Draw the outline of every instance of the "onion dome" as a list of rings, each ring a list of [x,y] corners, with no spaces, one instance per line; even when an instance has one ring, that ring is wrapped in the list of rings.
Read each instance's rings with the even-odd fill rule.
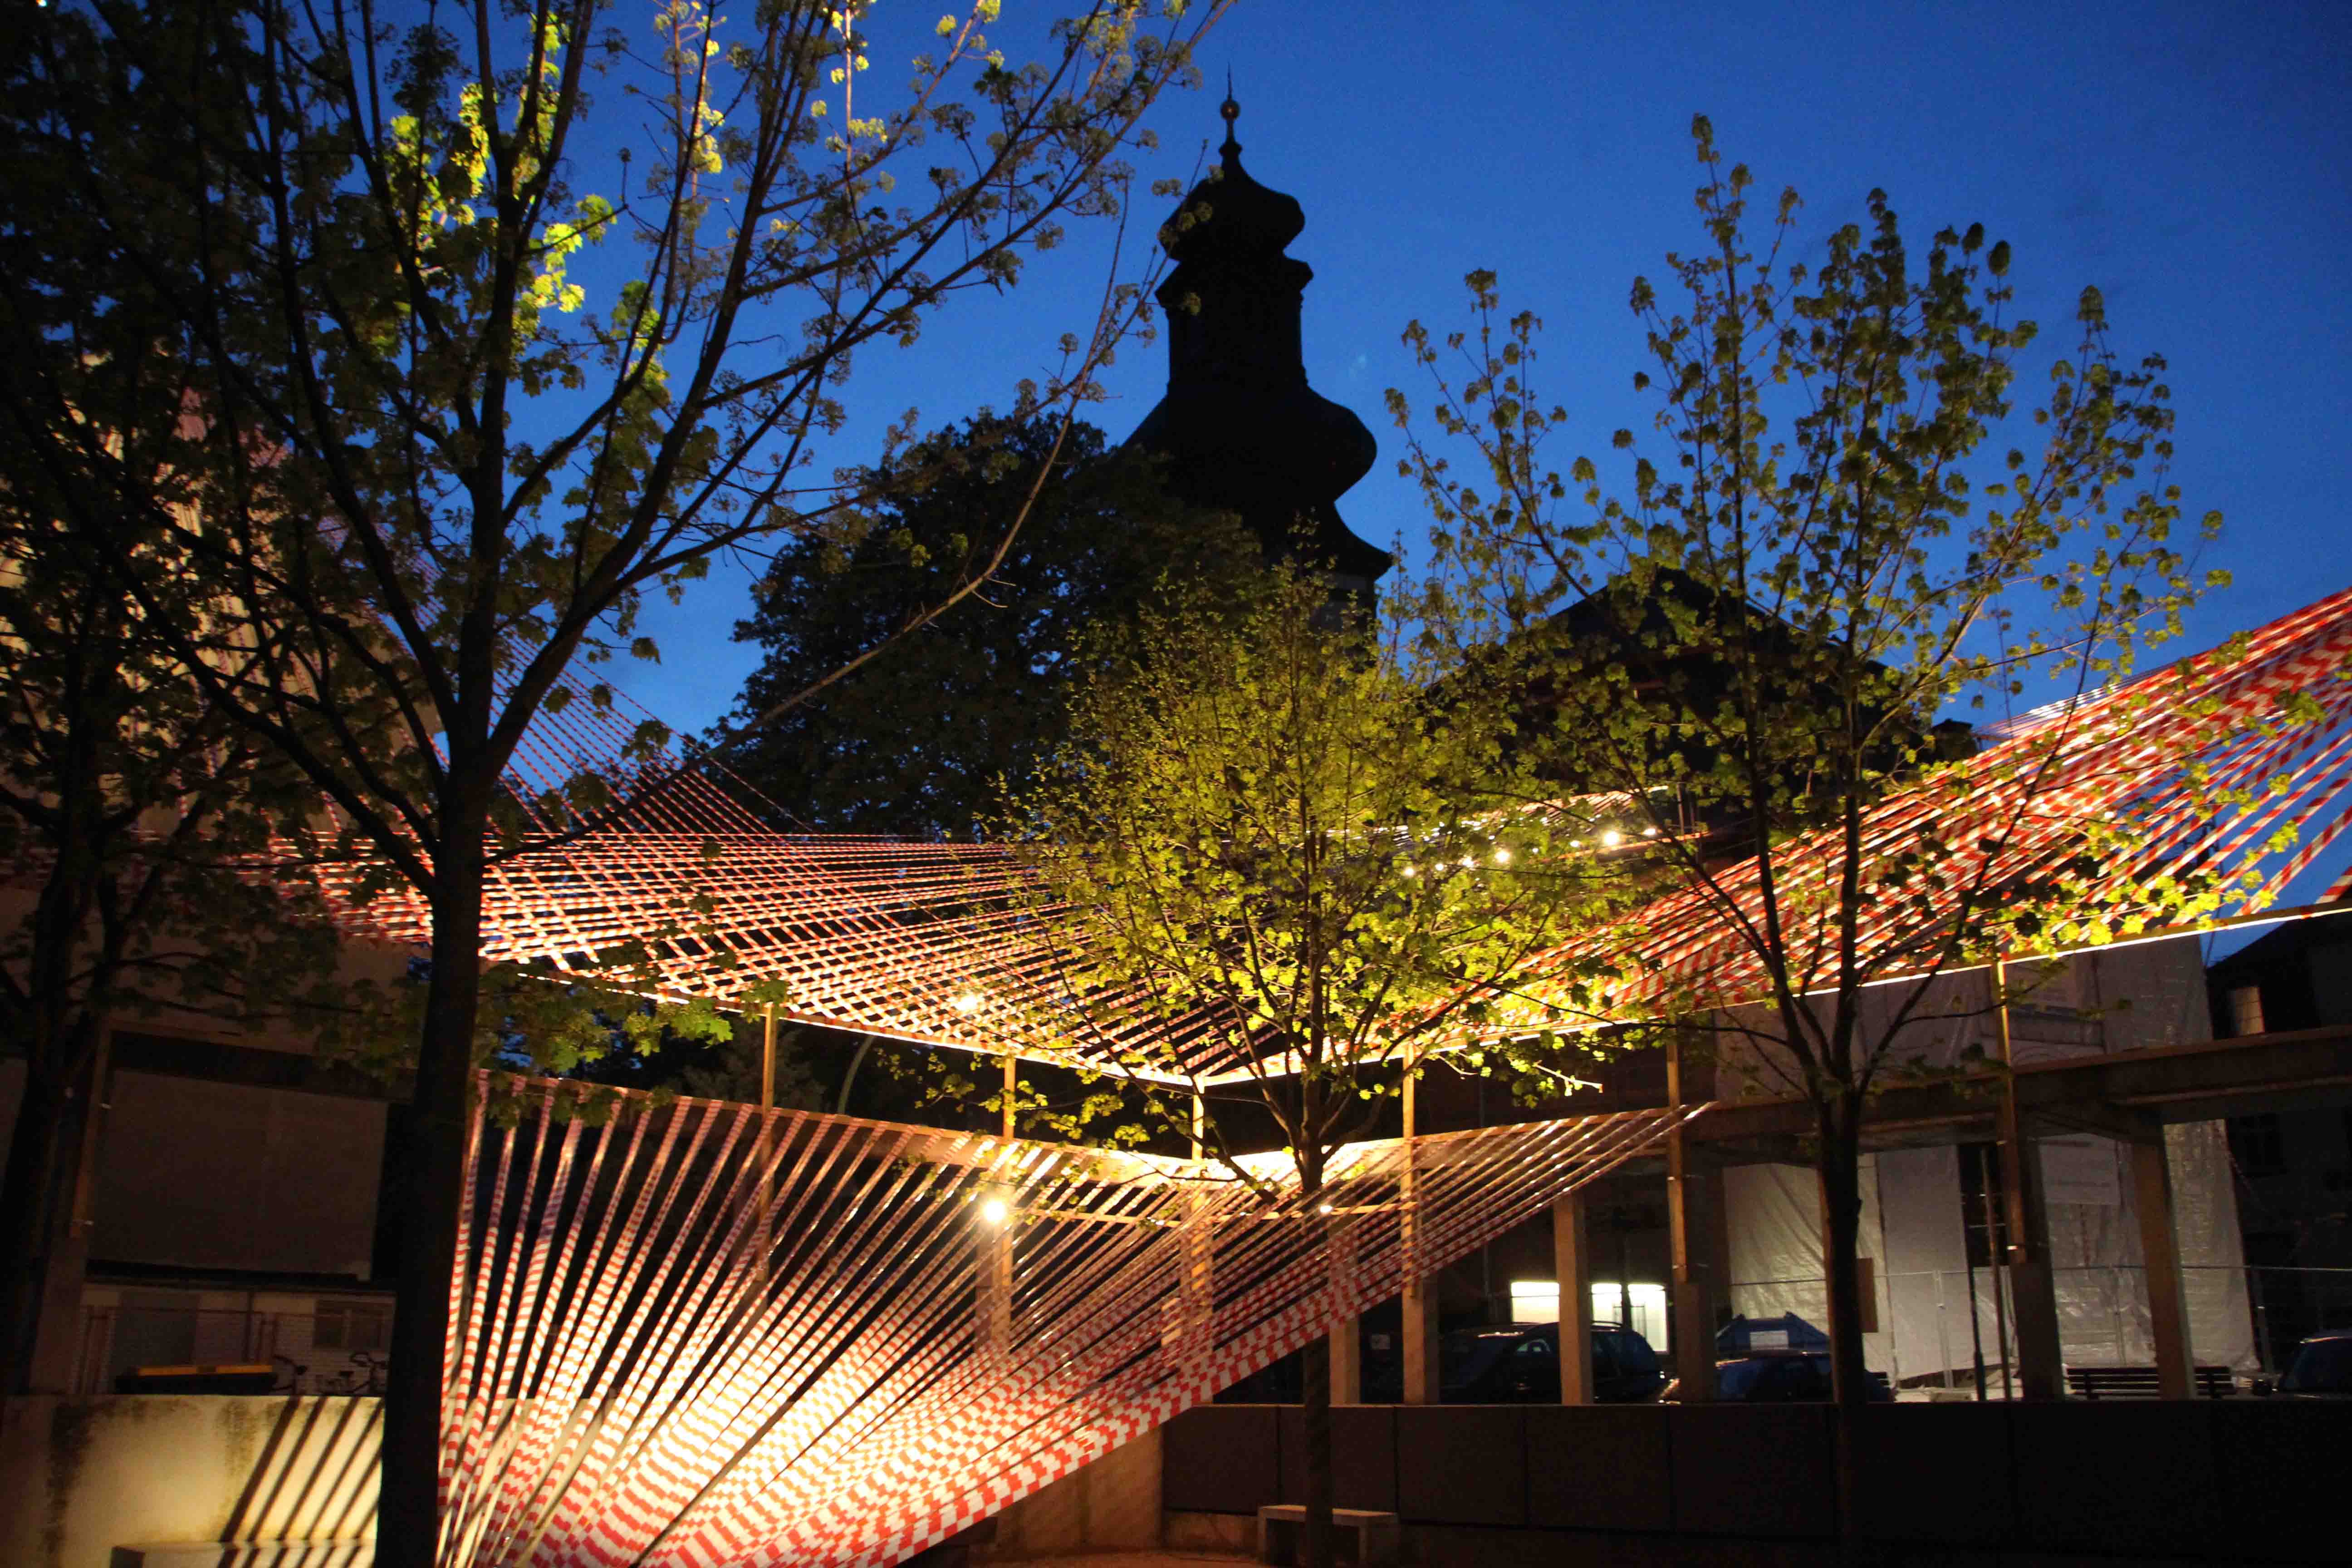
[[[1192,504],[1238,512],[1273,556],[1298,554],[1331,571],[1335,590],[1370,599],[1372,582],[1391,565],[1390,555],[1354,534],[1339,516],[1335,501],[1369,471],[1377,455],[1376,439],[1353,412],[1316,394],[1307,384],[1301,345],[1302,294],[1313,270],[1285,252],[1306,223],[1297,200],[1260,184],[1244,169],[1234,128],[1240,108],[1229,94],[1220,110],[1227,125],[1219,167],[1195,186],[1161,232],[1161,242],[1176,264],[1156,293],[1163,309],[1170,357],[1168,393],[1131,436],[1129,444],[1168,455],[1176,492]]]

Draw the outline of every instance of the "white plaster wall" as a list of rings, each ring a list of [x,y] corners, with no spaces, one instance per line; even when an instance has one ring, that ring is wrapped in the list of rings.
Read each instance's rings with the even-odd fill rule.
[[[373,1536],[381,1416],[375,1399],[205,1396],[113,1396],[81,1399],[31,1397],[8,1401],[0,1414],[0,1561],[14,1568],[110,1568],[114,1547],[164,1542],[349,1540]]]

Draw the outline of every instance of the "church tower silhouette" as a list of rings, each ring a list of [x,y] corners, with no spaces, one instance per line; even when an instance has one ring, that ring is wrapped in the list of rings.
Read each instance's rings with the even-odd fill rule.
[[[1176,264],[1155,293],[1164,313],[1170,368],[1166,395],[1129,437],[1129,445],[1168,456],[1171,487],[1187,503],[1237,512],[1273,558],[1289,554],[1329,573],[1334,592],[1370,607],[1375,580],[1393,564],[1390,554],[1356,535],[1341,519],[1335,502],[1370,469],[1378,453],[1375,437],[1353,412],[1316,394],[1307,384],[1301,345],[1302,295],[1313,270],[1285,249],[1305,226],[1301,204],[1256,182],[1243,168],[1234,126],[1240,110],[1229,89],[1220,111],[1226,126],[1220,166],[1192,188],[1160,238]],[[1182,227],[1185,214],[1206,214]]]

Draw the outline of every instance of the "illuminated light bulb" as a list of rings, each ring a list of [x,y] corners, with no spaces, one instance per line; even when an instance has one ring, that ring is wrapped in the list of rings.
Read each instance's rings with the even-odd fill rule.
[[[1493,858],[1496,865],[1508,865],[1511,859],[1511,851],[1506,847],[1498,847],[1494,852]]]
[[[961,1014],[970,1015],[977,1011],[982,1004],[982,997],[975,992],[966,991],[954,997],[952,1004],[953,1007]]]
[[[1584,841],[1580,838],[1570,840],[1570,848],[1580,848],[1584,847]]]
[[[1623,835],[1614,828],[1605,831],[1601,837],[1601,842],[1604,847],[1615,847],[1622,842]]]
[[[982,1219],[992,1225],[1002,1225],[1010,1214],[1008,1206],[1002,1197],[990,1196],[982,1203],[980,1211]]]
[[[1327,1215],[1334,1213],[1334,1205],[1328,1202],[1318,1204],[1318,1213]]]
[[[1416,877],[1418,873],[1416,868],[1408,863],[1402,867],[1402,875],[1409,879]]]
[[[1475,869],[1476,866],[1475,857],[1465,857],[1461,863],[1462,868],[1466,869]]]
[[[1658,830],[1654,826],[1643,829],[1643,837],[1656,837]]]

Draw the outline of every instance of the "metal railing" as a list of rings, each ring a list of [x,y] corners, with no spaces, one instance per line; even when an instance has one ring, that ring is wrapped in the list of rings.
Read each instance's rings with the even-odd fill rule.
[[[138,1305],[84,1305],[72,1393],[82,1394],[114,1393],[120,1379],[143,1366],[269,1365],[275,1373],[273,1394],[373,1394],[383,1392],[390,1318],[389,1306],[368,1303],[352,1309],[332,1307],[312,1311]],[[322,1319],[331,1339],[345,1339],[345,1344],[320,1344]]]

